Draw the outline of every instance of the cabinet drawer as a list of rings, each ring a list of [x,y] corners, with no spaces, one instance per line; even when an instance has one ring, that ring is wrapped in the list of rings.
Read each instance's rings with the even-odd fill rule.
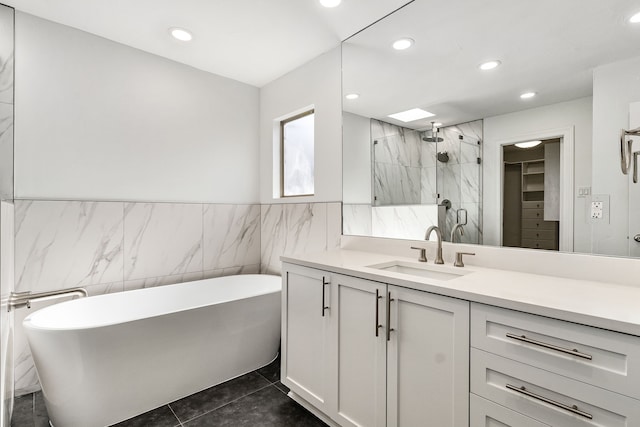
[[[478,396],[472,393],[470,396],[470,427],[549,427],[549,424],[544,424],[531,418],[525,416],[495,403]]]
[[[528,364],[574,379],[635,398],[640,400],[640,337],[633,336],[530,314],[474,303],[471,307],[471,346],[477,348]]]
[[[555,230],[556,223],[551,221],[545,221],[541,219],[543,218],[537,219],[526,219],[526,218],[522,220],[522,229],[536,229],[551,230]]]
[[[536,368],[477,349],[471,349],[471,392],[532,418],[552,426],[573,427],[627,427],[640,425],[640,401]]]
[[[546,249],[557,249],[556,245],[554,240],[528,239],[522,239],[521,244],[523,248]]]
[[[543,220],[544,216],[544,210],[542,209],[522,209],[522,218],[525,219],[538,219]]]
[[[523,229],[522,232],[522,239],[531,240],[548,240],[555,241],[555,230],[545,230],[539,229],[541,230],[531,229]]]
[[[542,201],[523,201],[522,204],[522,208],[525,209],[544,209],[544,202]]]

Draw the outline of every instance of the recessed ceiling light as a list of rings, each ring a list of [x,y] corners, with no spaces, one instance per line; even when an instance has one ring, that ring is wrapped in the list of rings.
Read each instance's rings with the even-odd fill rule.
[[[536,92],[527,92],[520,95],[521,100],[522,99],[529,99],[534,97],[535,95],[536,97]]]
[[[518,143],[515,144],[516,147],[521,148],[531,148],[537,146],[543,142],[540,140],[536,140],[534,141],[530,141]]]
[[[352,93],[345,95],[345,98],[349,100],[354,100],[359,98],[359,94],[355,93]]]
[[[320,4],[325,7],[330,8],[332,8],[338,6],[341,2],[341,0],[320,0]]]
[[[638,12],[629,19],[629,22],[632,23],[640,23],[640,12]]]
[[[417,120],[434,116],[435,114],[426,111],[419,108],[415,108],[409,110],[388,115],[390,117],[403,122],[409,122]]]
[[[410,38],[401,38],[403,39],[396,40],[392,45],[394,49],[399,50],[403,50],[407,49],[413,45],[414,44],[414,40]]]
[[[438,127],[442,126],[442,123],[438,122],[435,122],[434,121],[433,126]]]
[[[193,39],[193,36],[190,31],[187,30],[182,28],[174,27],[169,29],[170,34],[176,39],[182,41],[189,41]]]
[[[500,64],[501,66],[501,61],[497,60],[492,60],[483,63],[478,67],[482,70],[491,70],[497,68]]]

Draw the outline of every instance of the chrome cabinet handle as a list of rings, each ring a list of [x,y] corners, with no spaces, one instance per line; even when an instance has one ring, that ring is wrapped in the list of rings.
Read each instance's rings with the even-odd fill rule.
[[[589,360],[593,360],[591,355],[579,352],[577,349],[570,349],[539,341],[528,338],[524,335],[518,335],[510,333],[506,333],[506,337],[512,339],[549,349],[578,357]]]
[[[328,308],[330,307],[326,306],[325,297],[325,286],[331,283],[325,280],[327,279],[323,276],[322,281],[322,317],[325,317],[325,310],[330,309]]]
[[[387,299],[387,309],[386,316],[387,334],[386,339],[387,337],[387,341],[390,341],[390,335],[393,330],[394,332],[394,329],[390,327],[391,313],[391,302],[395,299],[391,298],[391,294],[392,293],[388,292]]]
[[[582,411],[578,409],[577,405],[572,405],[570,406],[553,400],[538,394],[528,391],[524,386],[520,387],[517,387],[510,384],[506,384],[506,388],[532,398],[538,400],[572,413],[586,418],[591,420],[593,417],[592,415],[586,412]]]
[[[379,324],[379,301],[377,301],[383,297],[379,295],[379,291],[380,290],[376,289],[375,310],[375,336],[378,337],[379,335],[379,329],[383,326]]]

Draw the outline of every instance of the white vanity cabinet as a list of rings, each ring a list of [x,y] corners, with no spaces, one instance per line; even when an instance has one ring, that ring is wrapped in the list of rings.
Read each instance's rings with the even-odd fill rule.
[[[315,268],[283,263],[282,382],[291,388],[293,398],[314,411],[332,426],[363,427],[640,427],[640,336],[630,334],[466,300],[420,290],[427,284],[406,279],[367,273],[372,280],[355,277],[361,273],[339,274],[321,270],[324,263]],[[335,260],[326,267],[350,273]],[[449,292],[451,288],[429,284],[428,289]],[[479,286],[491,282],[476,271]],[[499,299],[495,305],[510,304],[509,299]],[[520,277],[537,285],[530,275]],[[561,315],[572,315],[571,305]],[[598,317],[593,315],[594,325],[598,325]]]
[[[281,381],[297,394],[323,412],[329,414],[335,406],[333,370],[331,364],[334,336],[331,323],[333,312],[330,303],[331,295],[330,274],[322,271],[293,265],[286,265],[283,271],[283,280],[282,295],[283,301],[281,355]]]
[[[282,382],[294,392],[341,426],[402,427],[411,426],[467,427],[469,402],[468,376],[469,358],[469,302],[461,300],[285,263],[283,270]]]
[[[332,301],[336,348],[334,363],[336,367],[336,378],[334,390],[337,406],[333,418],[342,426],[361,426],[382,427],[386,425],[386,395],[387,385],[386,366],[387,362],[386,341],[386,313],[387,297],[385,284],[341,275],[332,275]]]
[[[452,298],[390,285],[388,289],[391,331],[387,347],[387,418],[389,427],[421,426],[458,427],[468,426],[469,420],[469,302]]]
[[[633,336],[525,313],[473,303],[471,307],[471,392],[477,396],[472,399],[472,414],[482,420],[483,398],[544,424],[567,427],[597,426],[602,427],[621,427],[640,426],[640,340]],[[516,427],[522,424],[502,422],[504,425]]]

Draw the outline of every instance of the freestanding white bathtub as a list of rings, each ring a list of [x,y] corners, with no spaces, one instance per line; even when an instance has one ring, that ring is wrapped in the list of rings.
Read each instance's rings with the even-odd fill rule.
[[[281,277],[262,275],[242,275],[218,278],[68,301],[32,313],[23,322],[41,385],[50,420],[55,427],[100,427],[113,424],[259,368],[271,362],[277,355],[280,336]]]

